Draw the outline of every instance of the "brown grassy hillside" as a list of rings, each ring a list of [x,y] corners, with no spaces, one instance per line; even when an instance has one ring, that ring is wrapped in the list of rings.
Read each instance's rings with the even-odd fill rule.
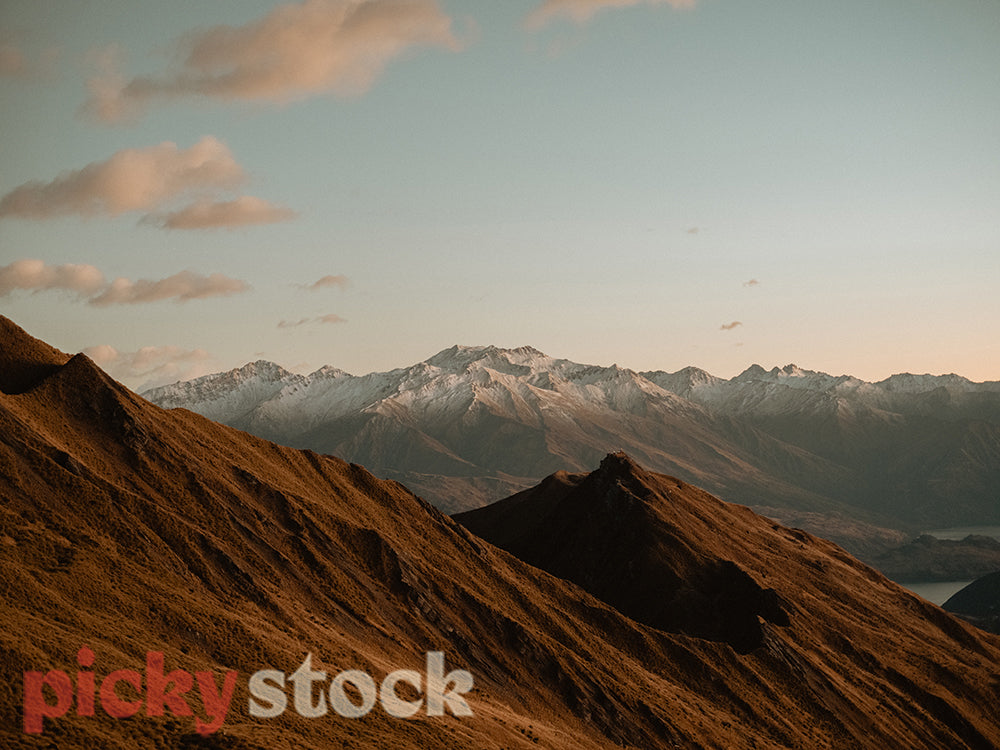
[[[789,624],[765,621],[756,647],[654,620],[638,622],[584,591],[481,541],[397,484],[378,480],[362,468],[326,456],[283,448],[180,410],[162,411],[112,381],[82,354],[69,359],[2,319],[0,326],[0,665],[0,745],[7,747],[112,748],[335,748],[868,747],[989,747],[1000,743],[1000,724],[995,717],[1000,644],[899,590],[831,546],[685,489],[673,508],[682,527],[697,523],[704,534],[691,541],[699,560],[732,559],[760,588],[774,588]],[[92,648],[98,681],[114,669],[144,670],[147,652],[163,652],[168,669],[238,674],[232,704],[221,729],[205,737],[196,733],[194,716],[148,716],[148,706],[130,718],[80,715],[76,704],[62,718],[46,719],[41,737],[22,733],[23,675],[27,671],[63,670],[75,677],[82,646]],[[292,673],[309,653],[315,670],[366,670],[378,680],[397,668],[422,670],[426,651],[444,651],[449,669],[466,669],[475,677],[470,716],[392,718],[378,706],[364,718],[302,718],[290,709],[274,720],[253,718],[247,710],[249,674],[266,667]],[[729,556],[734,527],[746,534],[738,556]]]

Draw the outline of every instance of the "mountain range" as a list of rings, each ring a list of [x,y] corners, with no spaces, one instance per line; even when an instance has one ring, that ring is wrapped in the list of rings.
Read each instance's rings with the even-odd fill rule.
[[[333,456],[280,446],[180,409],[162,410],[110,379],[87,356],[60,353],[0,317],[0,623],[0,652],[5,680],[0,695],[0,743],[7,747],[114,748],[482,748],[845,748],[992,748],[1000,745],[996,700],[1000,686],[1000,642],[902,589],[827,541],[779,524],[613,452],[585,472],[555,472],[537,486],[458,523],[399,485]],[[278,718],[252,715],[248,675],[263,668],[288,674],[306,663],[326,674],[352,668],[381,678],[405,668],[420,687],[419,671],[430,652],[474,677],[466,714],[429,715],[397,718],[378,706],[362,718],[300,715],[316,706],[315,690]],[[233,677],[232,702],[212,732],[197,731],[203,710],[179,711],[180,671],[159,682],[160,711],[153,711],[151,672],[165,668],[199,672],[199,686]],[[60,673],[81,698],[38,695],[50,707],[39,737],[26,735],[29,674],[58,686]],[[127,694],[105,693],[107,679],[126,680],[138,674]],[[96,683],[104,709],[88,710]]]
[[[682,478],[731,501],[753,506],[769,515],[824,534],[859,554],[874,553],[905,538],[895,530],[1000,523],[1000,382],[974,383],[955,375],[896,375],[876,383],[787,366],[768,370],[756,365],[727,381],[691,366],[674,373],[586,365],[549,357],[535,349],[455,346],[411,367],[356,377],[328,365],[308,375],[294,374],[263,360],[234,370],[146,391],[143,396],[162,407],[182,407],[281,444],[335,454],[363,464],[379,476],[400,480],[447,513],[473,509],[530,486],[557,470],[584,471],[610,452],[624,450],[644,466]]]

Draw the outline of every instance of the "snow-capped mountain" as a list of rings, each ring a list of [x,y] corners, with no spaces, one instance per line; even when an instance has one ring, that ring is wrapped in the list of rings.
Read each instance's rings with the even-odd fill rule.
[[[402,481],[448,512],[476,506],[514,492],[557,470],[583,471],[610,451],[623,450],[650,467],[699,484],[730,500],[752,505],[832,512],[890,523],[1000,522],[1000,383],[973,383],[957,376],[897,375],[877,383],[789,366],[767,370],[756,364],[728,381],[691,366],[670,374],[588,365],[551,357],[531,347],[454,346],[410,367],[359,376],[328,366],[308,375],[293,374],[270,362],[255,362],[238,369],[147,391],[143,396],[160,406],[185,408],[277,442],[340,456]]]

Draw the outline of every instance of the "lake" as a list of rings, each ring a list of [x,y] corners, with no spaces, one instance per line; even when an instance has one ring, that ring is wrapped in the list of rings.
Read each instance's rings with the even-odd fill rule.
[[[966,580],[964,581],[932,582],[906,583],[901,585],[934,604],[941,605],[949,598],[971,582]],[[977,535],[991,537],[1000,541],[1000,526],[968,526],[926,531],[922,533],[944,540],[960,540],[970,535]]]
[[[952,596],[972,581],[950,581],[948,582],[933,582],[901,583],[900,585],[927,600],[935,604],[940,606]]]

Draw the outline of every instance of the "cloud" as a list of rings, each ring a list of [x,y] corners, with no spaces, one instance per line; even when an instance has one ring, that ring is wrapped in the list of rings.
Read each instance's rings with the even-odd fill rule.
[[[19,77],[26,76],[30,70],[26,59],[22,51],[15,45],[8,43],[0,43],[0,75],[11,77]]]
[[[761,282],[755,278],[753,278],[743,283],[743,287],[752,287],[760,285]]]
[[[343,289],[350,285],[350,281],[347,276],[339,275],[326,275],[321,278],[312,284],[297,285],[302,288],[311,291],[316,291],[323,288],[336,286]]]
[[[137,390],[142,390],[206,374],[210,371],[207,364],[213,361],[213,357],[203,349],[186,350],[175,346],[147,346],[133,352],[121,352],[108,344],[86,348],[82,351],[112,377],[129,385],[143,383]]]
[[[694,6],[696,0],[545,0],[541,5],[529,14],[525,21],[525,26],[530,30],[538,30],[554,19],[562,17],[567,17],[579,24],[587,22],[596,14],[604,9],[629,7],[641,4],[654,5],[669,5],[675,8],[689,8]]]
[[[66,290],[76,292],[80,298],[95,306],[106,306],[114,304],[138,304],[172,299],[177,302],[243,293],[251,287],[245,282],[216,272],[206,276],[187,270],[159,280],[142,279],[135,281],[120,277],[109,283],[101,271],[94,266],[83,264],[49,265],[38,259],[22,259],[0,268],[0,298],[19,290],[37,292],[48,290]]]
[[[344,323],[348,321],[337,314],[328,314],[316,318],[316,322],[323,324],[327,324]]]
[[[247,291],[250,287],[246,282],[217,273],[205,276],[186,270],[160,280],[150,280],[142,279],[134,281],[124,278],[117,278],[99,295],[89,300],[89,304],[97,306],[106,306],[114,304],[134,304],[154,302],[170,299],[179,302],[218,296],[227,296]]]
[[[127,149],[117,152],[105,161],[92,163],[78,170],[67,171],[48,183],[36,181],[25,183],[0,198],[0,217],[11,216],[34,219],[45,219],[57,216],[75,214],[83,216],[107,215],[114,216],[128,212],[155,210],[174,199],[194,191],[210,189],[231,189],[245,181],[246,175],[225,144],[213,137],[207,135],[189,149],[179,149],[176,144],[168,142],[144,149]]]
[[[57,65],[60,55],[60,49],[56,47],[51,47],[34,52],[30,58],[21,46],[9,41],[0,41],[0,77],[35,82],[46,82],[54,80],[57,76]]]
[[[122,89],[127,85],[127,81],[121,70],[124,53],[120,45],[114,44],[105,47],[92,50],[88,55],[90,64],[95,68],[97,74],[87,79],[88,98],[80,108],[80,114],[93,121],[108,123],[135,123],[142,113],[121,96]]]
[[[721,325],[720,330],[726,331],[735,329],[735,328],[744,325],[739,321],[733,321],[730,323]]]
[[[98,292],[106,284],[104,276],[96,267],[84,264],[47,265],[44,261],[35,259],[22,259],[0,268],[0,296],[5,296],[16,290],[29,290],[34,292],[57,289],[73,291],[82,297],[88,297]]]
[[[302,318],[296,321],[291,321],[281,320],[277,325],[278,328],[292,328],[311,323],[318,324],[327,324],[346,323],[347,320],[336,314],[328,314],[312,318]]]
[[[296,212],[286,207],[272,204],[265,200],[250,196],[242,196],[232,201],[215,201],[208,199],[203,199],[181,209],[162,215],[150,214],[143,221],[168,229],[177,229],[188,230],[192,229],[235,228],[243,226],[276,223],[290,220],[296,217]]]
[[[179,64],[162,75],[123,79],[114,63],[105,65],[90,85],[90,98],[83,108],[86,115],[108,124],[136,118],[151,101],[193,97],[204,97],[225,100],[285,103],[319,94],[358,95],[368,90],[390,61],[416,46],[433,46],[456,50],[461,46],[451,30],[451,19],[440,9],[437,0],[308,0],[278,5],[261,18],[241,26],[224,25],[190,33],[176,42]]]

